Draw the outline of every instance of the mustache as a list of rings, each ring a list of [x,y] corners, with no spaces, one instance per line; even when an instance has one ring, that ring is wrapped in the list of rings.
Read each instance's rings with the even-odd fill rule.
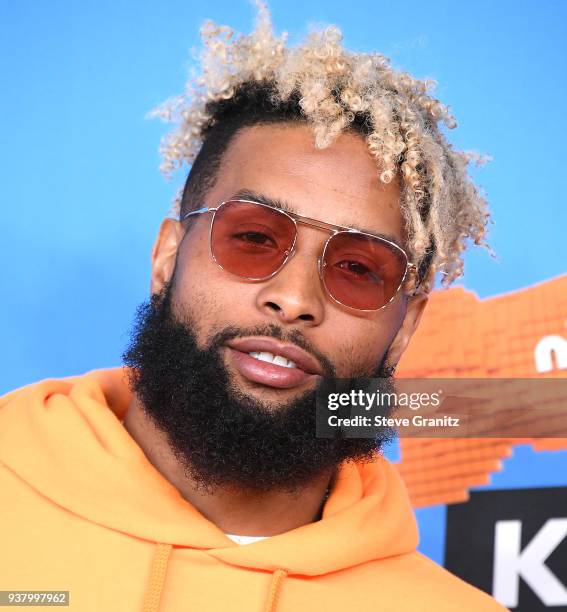
[[[239,327],[230,325],[213,334],[207,345],[207,349],[212,350],[217,350],[227,342],[231,340],[253,336],[262,336],[274,338],[282,342],[293,344],[309,353],[315,357],[321,365],[324,377],[332,378],[336,377],[336,369],[329,358],[320,351],[309,341],[305,337],[299,330],[291,330],[285,331],[280,327],[272,323],[247,327]]]

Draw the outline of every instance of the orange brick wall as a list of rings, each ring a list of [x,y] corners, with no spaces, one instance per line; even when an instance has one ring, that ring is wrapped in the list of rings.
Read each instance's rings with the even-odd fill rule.
[[[567,377],[567,363],[561,362],[555,351],[550,351],[552,370],[538,373],[535,355],[536,346],[544,337],[555,336],[567,340],[567,274],[521,290],[482,300],[473,292],[462,287],[433,291],[418,329],[398,366],[398,378],[512,378]],[[401,460],[397,466],[407,485],[414,507],[462,502],[468,500],[468,488],[488,483],[492,472],[502,469],[501,460],[512,455],[514,445],[520,442],[530,442],[536,451],[567,449],[567,438],[532,439],[488,438],[483,439],[401,439]]]

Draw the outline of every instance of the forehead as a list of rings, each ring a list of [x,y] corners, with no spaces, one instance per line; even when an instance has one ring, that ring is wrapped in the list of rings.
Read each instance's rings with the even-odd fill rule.
[[[215,186],[208,194],[207,205],[213,206],[246,190],[283,203],[286,209],[302,215],[391,237],[401,245],[406,244],[400,205],[400,191],[396,180],[386,185],[379,180],[379,169],[362,136],[349,133],[341,133],[329,147],[322,149],[315,148],[313,130],[307,125],[278,125],[249,126],[238,133],[224,155]]]

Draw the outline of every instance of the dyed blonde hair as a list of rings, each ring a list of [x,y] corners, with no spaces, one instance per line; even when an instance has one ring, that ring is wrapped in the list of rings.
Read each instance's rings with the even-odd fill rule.
[[[446,107],[429,93],[435,86],[434,81],[418,80],[406,73],[394,70],[386,57],[377,53],[354,53],[343,49],[341,31],[335,25],[309,34],[302,44],[286,48],[287,33],[274,36],[269,12],[264,2],[255,0],[258,11],[255,30],[249,35],[235,35],[231,28],[206,22],[200,32],[205,47],[202,57],[202,74],[188,81],[184,94],[170,99],[151,113],[177,125],[162,141],[160,149],[163,157],[161,169],[167,176],[184,162],[191,165],[200,151],[204,133],[216,122],[211,110],[221,100],[228,100],[246,83],[269,83],[272,91],[271,101],[276,106],[297,96],[305,120],[313,127],[316,148],[327,148],[342,131],[351,129],[356,118],[364,117],[368,126],[366,140],[370,153],[375,157],[379,180],[387,184],[398,176],[402,188],[401,209],[407,234],[410,259],[415,263],[427,262],[419,290],[428,292],[433,288],[437,271],[442,274],[441,284],[446,287],[463,274],[462,254],[468,238],[492,252],[485,240],[486,227],[490,217],[486,200],[469,177],[467,170],[470,161],[481,163],[485,160],[477,154],[455,150],[445,137],[440,124],[453,129],[457,124]],[[177,216],[180,211],[180,193],[174,201],[172,212]]]

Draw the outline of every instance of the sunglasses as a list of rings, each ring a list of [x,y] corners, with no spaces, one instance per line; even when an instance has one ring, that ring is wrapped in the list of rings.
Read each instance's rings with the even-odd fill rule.
[[[210,247],[212,259],[224,270],[249,281],[265,281],[278,273],[294,254],[298,235],[297,223],[301,223],[331,232],[318,259],[319,276],[326,291],[334,301],[349,308],[364,311],[376,311],[390,303],[403,284],[410,271],[415,270],[416,266],[409,262],[406,252],[396,244],[379,236],[332,224],[275,208],[261,203],[248,200],[233,199],[222,202],[217,208],[205,207],[186,214],[178,220],[182,222],[191,216],[212,212],[210,231]]]

